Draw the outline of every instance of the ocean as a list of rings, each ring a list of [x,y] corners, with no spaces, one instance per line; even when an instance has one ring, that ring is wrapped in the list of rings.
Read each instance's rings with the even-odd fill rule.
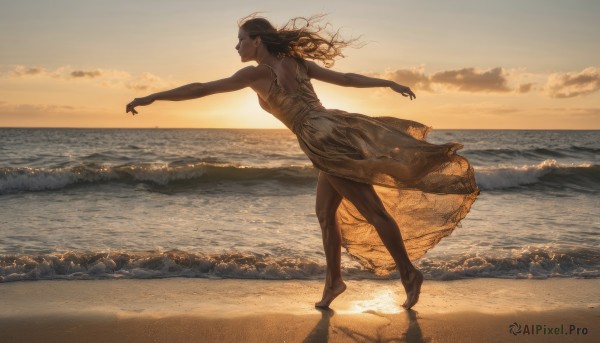
[[[317,172],[299,148],[293,134],[286,130],[196,129],[34,129],[0,128],[0,282],[57,279],[103,279],[184,277],[274,279],[322,279],[326,270],[320,230],[314,211]],[[462,225],[415,263],[429,280],[450,280],[468,278],[600,278],[600,131],[446,130],[433,130],[428,140],[435,143],[462,142],[466,147],[459,152],[473,163],[481,193]],[[343,272],[346,279],[377,278],[344,254]]]

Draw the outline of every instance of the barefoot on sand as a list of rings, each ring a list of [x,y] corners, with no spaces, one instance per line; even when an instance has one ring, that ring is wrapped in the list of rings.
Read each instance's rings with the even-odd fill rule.
[[[423,282],[423,276],[421,272],[416,270],[410,274],[406,282],[402,281],[403,285],[404,285],[407,296],[406,302],[402,305],[405,309],[409,309],[415,305],[418,301],[421,289],[421,286]]]
[[[322,308],[328,308],[330,304],[335,298],[346,290],[346,284],[342,281],[332,286],[326,285],[323,292],[323,296],[320,302],[315,303],[315,307]]]

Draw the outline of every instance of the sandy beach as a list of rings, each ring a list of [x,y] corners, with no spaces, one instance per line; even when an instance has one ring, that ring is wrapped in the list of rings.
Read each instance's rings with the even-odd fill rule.
[[[172,278],[156,280],[44,281],[4,283],[0,285],[0,342],[406,342],[596,342],[600,337],[600,280],[553,279],[534,280],[479,279],[451,281],[429,281],[424,284],[420,301],[413,311],[405,311],[399,305],[404,301],[399,281],[348,281],[348,291],[335,301],[330,311],[318,311],[311,305],[321,295],[321,281],[288,281]]]

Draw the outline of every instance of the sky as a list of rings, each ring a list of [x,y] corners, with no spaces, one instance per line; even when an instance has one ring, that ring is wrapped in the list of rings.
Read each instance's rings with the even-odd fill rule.
[[[249,64],[241,63],[234,47],[237,42],[238,19],[257,11],[277,25],[283,25],[292,17],[327,13],[326,20],[346,38],[360,37],[363,47],[346,49],[345,58],[335,61],[334,70],[391,79],[412,88],[418,96],[412,102],[390,90],[381,88],[359,89],[339,87],[314,81],[315,88],[325,106],[375,116],[394,116],[418,121],[438,129],[600,129],[600,46],[598,42],[600,1],[593,0],[415,1],[390,0],[354,1],[347,0],[313,1],[224,0],[216,1],[156,1],[0,0],[0,127],[275,128],[285,127],[258,106],[256,95],[249,89],[182,102],[158,102],[138,110],[140,114],[133,117],[125,113],[125,105],[134,98],[193,82],[205,82],[226,77]]]

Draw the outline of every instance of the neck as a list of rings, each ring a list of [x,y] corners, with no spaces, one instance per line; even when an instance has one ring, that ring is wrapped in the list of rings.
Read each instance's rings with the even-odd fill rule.
[[[268,52],[265,48],[258,50],[256,58],[256,62],[259,64],[271,64],[275,60],[275,56],[274,56]]]

